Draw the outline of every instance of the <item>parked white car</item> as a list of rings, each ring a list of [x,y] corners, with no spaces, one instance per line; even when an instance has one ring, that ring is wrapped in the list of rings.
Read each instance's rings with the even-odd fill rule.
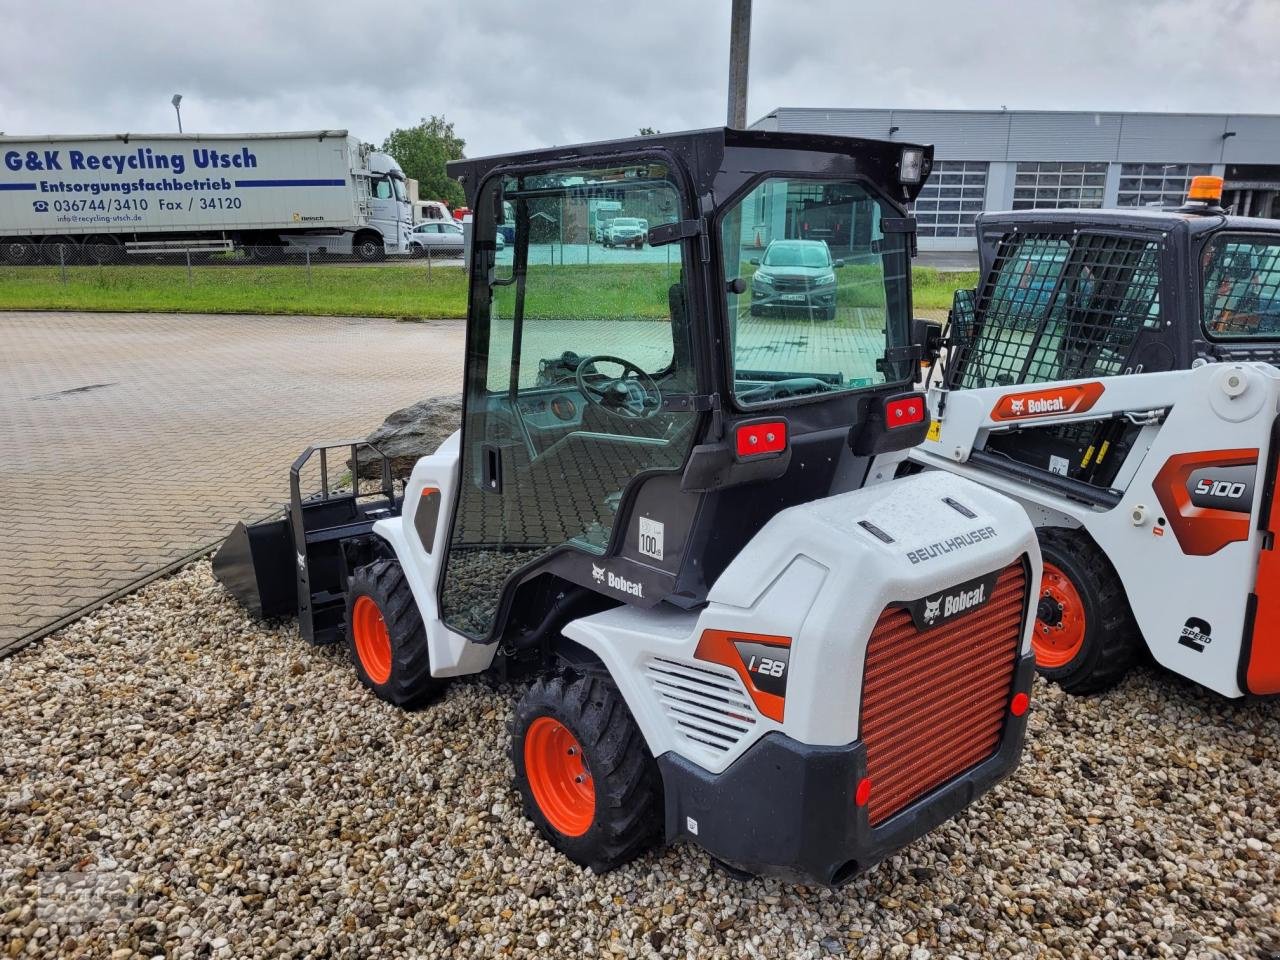
[[[444,255],[461,256],[464,243],[463,225],[453,221],[428,221],[416,225],[410,232],[410,251],[415,256],[440,256]]]
[[[603,242],[606,247],[623,246],[633,246],[638,249],[643,247],[647,239],[648,229],[648,221],[642,218],[616,217],[606,224],[603,234]]]

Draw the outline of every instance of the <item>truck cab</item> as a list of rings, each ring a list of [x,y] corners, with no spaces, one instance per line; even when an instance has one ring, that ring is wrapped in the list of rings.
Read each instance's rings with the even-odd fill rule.
[[[413,224],[413,213],[408,197],[406,177],[397,162],[389,155],[376,151],[370,151],[368,163],[368,173],[370,216],[371,223],[382,235],[385,253],[389,255],[400,255],[409,252],[409,232]]]

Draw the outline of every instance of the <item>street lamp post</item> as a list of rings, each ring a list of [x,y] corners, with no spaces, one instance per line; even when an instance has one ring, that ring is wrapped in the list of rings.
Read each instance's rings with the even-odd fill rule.
[[[182,100],[182,94],[175,93],[172,98],[171,101],[176,113],[179,133],[183,133],[180,109],[180,104]]]
[[[731,10],[730,54],[729,71],[727,126],[739,129],[745,128],[747,123],[747,102],[748,68],[752,0],[733,0]]]

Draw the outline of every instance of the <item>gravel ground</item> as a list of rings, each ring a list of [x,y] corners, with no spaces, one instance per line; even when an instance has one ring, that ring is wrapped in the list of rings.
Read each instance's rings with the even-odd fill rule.
[[[305,648],[289,623],[271,630],[248,620],[199,562],[0,664],[0,957],[55,955],[216,957],[265,956],[809,957],[1268,956],[1280,925],[1279,727],[1275,705],[1230,703],[1148,670],[1101,699],[1072,700],[1040,684],[1027,760],[1020,773],[962,816],[840,891],[728,878],[693,847],[669,849],[600,878],[558,857],[521,816],[509,780],[505,727],[516,691],[475,681],[454,683],[442,701],[416,714],[399,713],[362,690],[339,652]]]

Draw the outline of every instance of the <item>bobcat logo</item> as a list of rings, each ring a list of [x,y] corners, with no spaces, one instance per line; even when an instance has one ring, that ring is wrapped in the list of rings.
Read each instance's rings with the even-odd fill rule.
[[[926,599],[924,609],[922,614],[922,618],[926,624],[931,625],[936,622],[941,612],[942,597],[940,597],[935,600],[930,600]]]
[[[1010,412],[1015,415],[1019,415],[1025,412],[1024,411],[1025,399],[1010,399]]]
[[[597,582],[604,582],[607,573],[603,567],[592,564],[592,573],[593,579]]]

